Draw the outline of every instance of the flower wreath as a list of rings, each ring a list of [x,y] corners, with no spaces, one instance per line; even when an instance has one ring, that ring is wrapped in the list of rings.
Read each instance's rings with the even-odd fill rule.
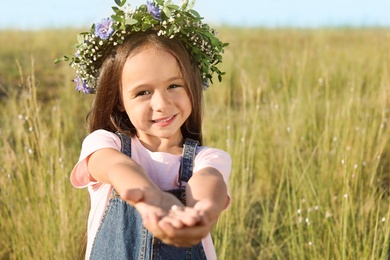
[[[222,60],[222,54],[228,43],[221,42],[216,36],[216,32],[206,24],[202,22],[202,17],[193,9],[194,1],[183,0],[181,6],[177,6],[169,0],[156,0],[148,1],[134,10],[129,5],[125,5],[126,0],[114,0],[118,6],[111,7],[115,13],[109,18],[105,18],[99,23],[93,24],[89,32],[84,32],[78,35],[78,43],[76,46],[76,53],[70,57],[66,56],[54,62],[66,61],[71,60],[70,66],[76,69],[76,77],[74,80],[77,90],[87,94],[94,94],[96,90],[100,68],[104,60],[114,47],[124,42],[126,36],[134,32],[145,32],[151,30],[156,32],[158,36],[179,39],[184,45],[198,65],[203,79],[203,85],[205,89],[209,86],[209,80],[212,84],[212,75],[216,73],[220,82],[225,73],[220,71],[217,66]]]

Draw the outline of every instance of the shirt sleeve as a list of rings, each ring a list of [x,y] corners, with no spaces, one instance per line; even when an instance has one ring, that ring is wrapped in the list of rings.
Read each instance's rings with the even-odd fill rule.
[[[195,173],[204,168],[209,167],[214,168],[220,172],[225,182],[228,188],[228,183],[231,171],[232,161],[230,155],[226,152],[222,150],[214,148],[206,147],[202,147],[195,158],[195,163],[193,172]],[[228,201],[225,203],[227,208],[230,203],[230,195],[228,190]]]
[[[121,142],[119,137],[115,134],[111,132],[104,130],[96,130],[85,138],[83,142],[81,152],[78,163],[75,166],[71,173],[70,180],[73,186],[79,188],[84,188],[97,183],[91,176],[88,170],[87,164],[89,156],[99,149],[108,148],[112,148],[117,150],[121,150]]]

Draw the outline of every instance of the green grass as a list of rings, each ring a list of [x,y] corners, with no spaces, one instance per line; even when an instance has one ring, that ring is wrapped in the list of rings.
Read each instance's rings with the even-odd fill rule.
[[[226,52],[223,67],[227,74],[222,83],[217,83],[205,92],[205,104],[204,135],[206,144],[228,150],[233,160],[233,169],[229,185],[232,201],[229,209],[223,213],[213,233],[218,255],[222,259],[388,259],[390,239],[390,208],[389,204],[390,168],[389,120],[390,114],[390,58],[389,29],[276,30],[221,28],[220,37],[231,43]],[[85,117],[93,97],[88,97],[74,91],[72,82],[73,72],[66,64],[54,65],[53,60],[71,51],[76,33],[72,30],[25,32],[0,31],[0,146],[2,153],[0,160],[0,259],[74,259],[80,256],[80,243],[86,224],[88,197],[87,191],[73,188],[69,181],[69,174],[78,158],[82,139],[86,136]]]

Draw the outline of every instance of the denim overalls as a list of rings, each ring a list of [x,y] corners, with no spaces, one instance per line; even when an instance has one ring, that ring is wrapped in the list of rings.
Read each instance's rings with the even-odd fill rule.
[[[160,240],[152,235],[142,224],[142,220],[140,215],[135,208],[121,199],[114,189],[108,203],[93,244],[91,254],[91,259],[130,259],[134,260],[175,259],[206,259],[202,244],[202,242],[192,247],[180,248],[165,244]],[[179,173],[179,189],[169,191],[182,201],[185,205],[185,188],[182,188],[182,181],[187,182],[192,175],[193,163],[198,142],[187,138],[184,145],[182,158]],[[131,156],[131,138],[124,134],[117,133],[121,140],[122,144],[121,151],[126,155]]]

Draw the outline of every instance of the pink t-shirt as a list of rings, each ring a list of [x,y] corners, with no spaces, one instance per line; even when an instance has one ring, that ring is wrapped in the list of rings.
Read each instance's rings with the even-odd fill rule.
[[[121,142],[118,136],[111,132],[104,130],[97,130],[86,137],[83,143],[80,157],[78,162],[72,171],[70,180],[74,187],[83,188],[87,187],[90,194],[91,202],[91,207],[88,219],[88,239],[87,244],[86,259],[89,259],[93,242],[110,196],[112,189],[111,185],[92,180],[87,167],[87,158],[96,151],[103,148],[113,148],[117,150],[121,150]],[[131,158],[144,167],[150,178],[163,190],[169,190],[178,188],[178,173],[181,159],[181,155],[177,155],[161,152],[151,152],[144,147],[137,138],[131,138]],[[231,159],[228,153],[218,149],[202,146],[198,148],[193,171],[195,173],[201,169],[207,167],[212,167],[218,170],[222,175],[227,185],[231,169]],[[210,234],[201,241],[208,259],[216,259],[216,255],[213,243]],[[230,196],[227,203],[228,206],[230,200]]]

